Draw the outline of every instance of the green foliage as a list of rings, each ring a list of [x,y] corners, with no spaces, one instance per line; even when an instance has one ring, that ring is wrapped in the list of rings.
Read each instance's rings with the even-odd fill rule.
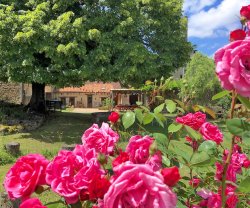
[[[33,82],[51,84],[58,86],[79,85],[88,80],[117,81],[133,85],[139,85],[149,78],[159,78],[163,75],[167,76],[176,69],[184,65],[189,59],[189,54],[192,49],[190,43],[186,41],[187,21],[182,14],[182,1],[178,0],[167,1],[163,0],[137,0],[133,1],[129,0],[121,1],[113,0],[93,1],[59,0],[53,1],[41,0],[37,1],[31,0],[20,1],[16,0],[7,1],[3,0],[0,6],[0,80],[10,80],[29,83]]]
[[[210,58],[205,56],[200,53],[196,52],[192,57],[191,60],[188,64],[185,72],[183,84],[180,94],[184,99],[185,100],[192,98],[195,102],[197,102],[201,104],[205,104],[210,101],[213,95],[220,91],[220,85],[218,80],[215,75],[214,68],[215,70],[215,65],[213,59]]]
[[[223,90],[225,91],[222,91],[218,93],[212,97],[212,100],[216,100],[226,96],[226,95],[230,94],[230,91]]]
[[[227,119],[226,124],[228,129],[230,133],[232,133],[234,135],[238,136],[242,136],[243,133],[247,131],[250,131],[250,123],[242,119],[236,118],[228,120]]]
[[[243,179],[239,185],[238,190],[243,193],[250,193],[250,176],[247,176],[244,180]]]
[[[7,153],[4,149],[0,149],[0,166],[3,165],[9,164],[14,162],[16,159],[16,158]]]

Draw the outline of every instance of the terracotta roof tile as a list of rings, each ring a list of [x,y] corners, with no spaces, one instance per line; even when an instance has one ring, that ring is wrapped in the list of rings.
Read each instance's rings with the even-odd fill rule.
[[[86,82],[85,85],[84,85],[80,87],[70,87],[60,88],[56,90],[56,91],[60,93],[67,92],[77,92],[94,93],[110,93],[111,89],[121,89],[121,87],[120,83],[116,82],[107,83],[99,82]]]

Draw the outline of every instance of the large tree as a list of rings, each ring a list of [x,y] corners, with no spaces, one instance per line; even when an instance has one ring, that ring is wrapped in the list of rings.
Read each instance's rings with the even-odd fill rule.
[[[32,109],[38,110],[44,100],[44,85],[49,84],[59,86],[82,85],[86,80],[117,81],[133,85],[138,85],[148,79],[153,79],[168,75],[174,70],[184,65],[189,58],[191,47],[186,38],[187,28],[187,21],[182,14],[183,0],[65,0],[2,0],[0,6],[0,79],[33,84],[33,93],[30,104]]]

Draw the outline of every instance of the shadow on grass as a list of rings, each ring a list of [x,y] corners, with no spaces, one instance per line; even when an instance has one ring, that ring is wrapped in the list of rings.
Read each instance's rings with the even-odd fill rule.
[[[33,138],[33,139],[48,143],[63,142],[67,144],[80,143],[81,143],[81,137],[84,131],[89,128],[92,124],[93,122],[91,114],[74,113],[66,112],[54,112],[56,113],[51,113],[50,115],[42,126],[37,129],[33,131],[29,132],[29,135],[23,135],[22,138]]]

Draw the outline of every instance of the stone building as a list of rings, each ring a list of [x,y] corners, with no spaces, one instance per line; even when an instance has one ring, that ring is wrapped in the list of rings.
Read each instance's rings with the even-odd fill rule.
[[[55,88],[51,87],[46,89],[46,99],[49,100],[57,100],[62,101],[63,106],[68,106],[80,108],[94,108],[99,107],[103,104],[102,103],[106,98],[110,98],[110,95],[111,89],[120,89],[121,87],[119,83],[111,82],[112,83],[94,82],[86,82],[84,86],[79,87],[75,87]]]
[[[32,94],[32,91],[31,84],[14,83],[10,83],[0,82],[0,101],[4,101],[9,103],[18,104],[24,104],[24,105],[28,104]]]

